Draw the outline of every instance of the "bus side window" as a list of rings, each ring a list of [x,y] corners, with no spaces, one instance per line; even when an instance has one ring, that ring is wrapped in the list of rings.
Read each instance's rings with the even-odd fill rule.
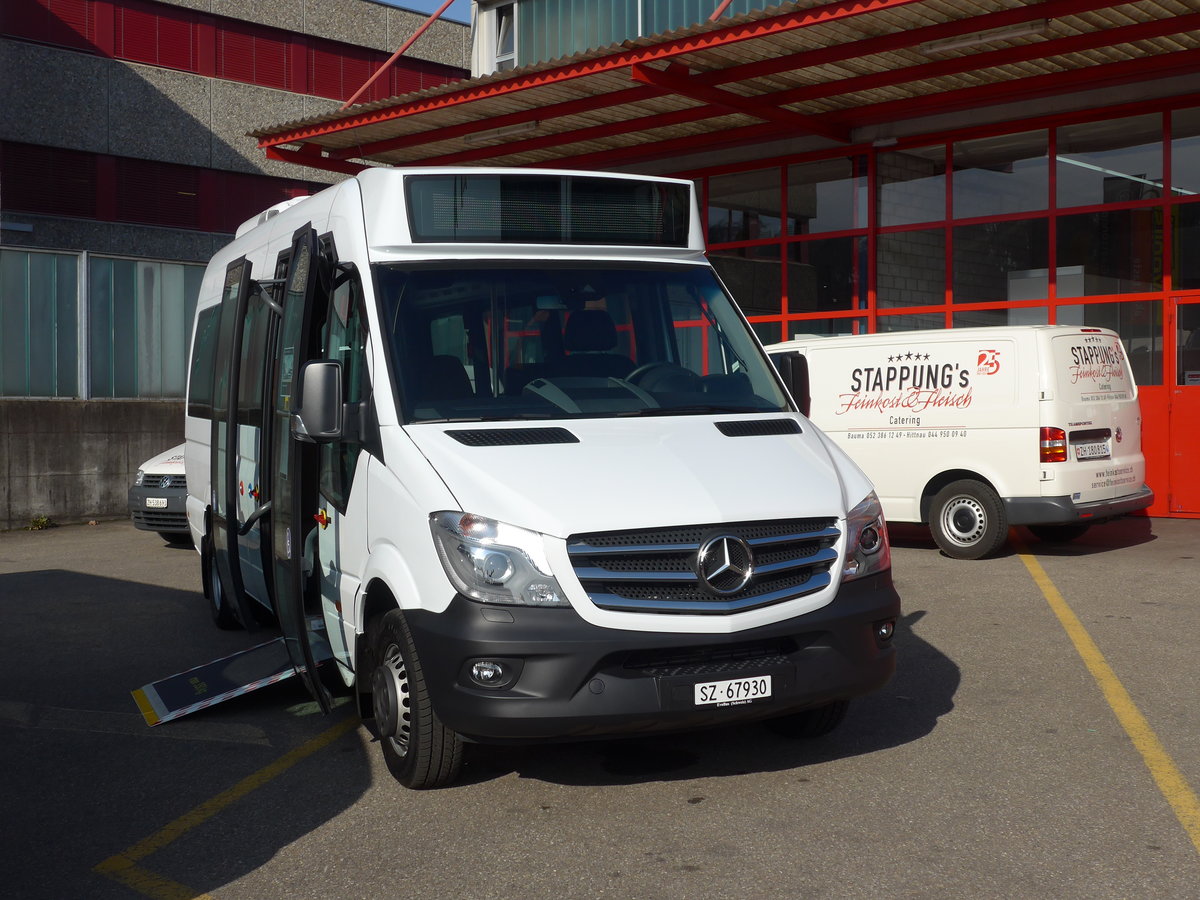
[[[366,347],[367,339],[360,282],[356,271],[342,274],[334,287],[321,332],[323,358],[342,362],[343,403],[358,404],[367,399],[370,387],[366,364]],[[358,457],[362,447],[358,436],[321,446],[320,487],[322,495],[342,513],[346,510]]]
[[[193,347],[188,386],[187,414],[191,417],[212,418],[213,375],[220,310],[219,305],[202,312],[199,317]]]

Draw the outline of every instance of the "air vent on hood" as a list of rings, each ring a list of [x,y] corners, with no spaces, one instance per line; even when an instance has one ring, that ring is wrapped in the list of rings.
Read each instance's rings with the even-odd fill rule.
[[[771,420],[752,420],[719,422],[715,425],[724,435],[734,437],[795,434],[803,432],[800,426],[794,419],[773,419]]]
[[[514,428],[492,429],[450,430],[445,433],[464,445],[475,447],[531,445],[569,443],[578,443],[579,439],[567,429],[556,428]]]

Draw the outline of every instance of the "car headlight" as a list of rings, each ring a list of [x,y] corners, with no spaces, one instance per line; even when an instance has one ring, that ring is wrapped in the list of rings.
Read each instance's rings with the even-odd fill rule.
[[[449,579],[458,591],[470,598],[487,603],[547,607],[564,607],[570,605],[548,566],[541,534],[467,513],[447,511],[432,514],[430,518],[431,531],[438,554]]]
[[[145,473],[143,469],[139,469],[136,474],[134,482],[134,486],[140,486],[144,483]]]
[[[890,568],[890,547],[881,505],[876,494],[872,492],[847,515],[847,548],[843,577],[846,581],[885,571]]]

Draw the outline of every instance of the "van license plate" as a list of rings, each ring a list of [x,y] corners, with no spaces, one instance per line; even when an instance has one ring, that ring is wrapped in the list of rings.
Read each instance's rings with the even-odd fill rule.
[[[771,697],[772,690],[772,676],[765,675],[756,677],[695,684],[694,689],[694,705],[739,705]]]
[[[159,509],[163,509],[167,508],[168,502],[167,498],[147,497],[145,500],[145,506],[148,508]]]
[[[1105,459],[1110,457],[1110,451],[1108,441],[1103,442],[1080,444],[1075,445],[1076,460],[1086,460]]]

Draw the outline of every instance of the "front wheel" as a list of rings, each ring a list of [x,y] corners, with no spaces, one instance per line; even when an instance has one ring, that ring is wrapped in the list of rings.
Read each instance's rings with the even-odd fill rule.
[[[372,702],[377,732],[386,762],[394,777],[404,786],[415,789],[437,788],[450,784],[457,776],[462,764],[463,743],[459,735],[443,726],[433,710],[407,622],[400,610],[391,610],[379,619],[372,629],[371,639],[372,655],[375,667],[371,677]]]
[[[929,520],[932,535],[939,548],[949,556],[956,559],[979,559],[997,552],[1007,539],[1008,525],[1003,505],[999,497],[991,487],[979,481],[965,479],[950,483],[935,495],[930,511]]]

